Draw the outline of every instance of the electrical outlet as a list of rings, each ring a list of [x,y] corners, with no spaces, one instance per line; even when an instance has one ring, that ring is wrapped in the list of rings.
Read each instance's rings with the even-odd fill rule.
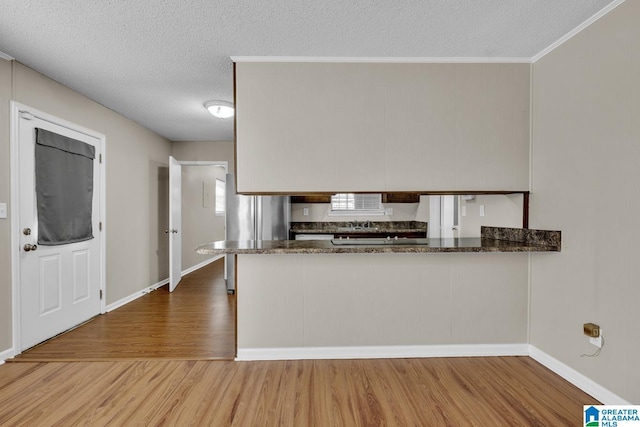
[[[389,216],[393,215],[393,208],[386,208],[385,211],[385,215]]]
[[[303,216],[308,216],[309,214],[309,208],[303,208]]]
[[[585,323],[583,326],[584,334],[589,337],[593,337],[594,338],[599,336],[600,334],[600,330],[599,326],[593,323]]]
[[[602,346],[602,339],[603,333],[602,329],[599,329],[599,336],[597,337],[590,337],[589,340],[590,344],[591,344],[599,348],[603,347]]]

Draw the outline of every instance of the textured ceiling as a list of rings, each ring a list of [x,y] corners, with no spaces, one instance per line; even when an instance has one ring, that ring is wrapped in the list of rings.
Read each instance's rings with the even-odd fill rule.
[[[612,0],[351,0],[284,0],[262,1],[238,0],[64,0],[58,1],[2,0],[0,7],[0,50],[28,66],[89,97],[171,140],[233,140],[233,121],[213,119],[202,106],[210,99],[233,100],[232,56],[387,57],[409,58],[464,57],[531,58],[608,5]]]

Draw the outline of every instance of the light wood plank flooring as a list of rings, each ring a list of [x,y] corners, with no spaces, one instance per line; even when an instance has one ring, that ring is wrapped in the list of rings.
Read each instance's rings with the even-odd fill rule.
[[[173,293],[169,293],[166,286],[137,299],[121,308],[95,318],[83,325],[31,349],[16,357],[14,361],[54,361],[163,359],[192,360],[224,359],[231,360],[235,357],[235,295],[227,295],[224,279],[224,261],[221,259],[185,276]]]
[[[10,363],[0,366],[0,425],[61,426],[80,425],[103,426],[137,425],[206,426],[549,426],[579,426],[582,421],[582,405],[599,403],[527,357],[492,357],[488,358],[458,358],[244,362],[220,361],[140,361],[48,363]]]
[[[206,359],[233,358],[235,346],[235,302],[233,296],[227,296],[222,274],[223,262],[217,262],[185,277],[175,293],[159,290],[31,350],[14,359],[23,363],[6,363],[0,367],[0,425],[68,426],[72,425],[277,426],[581,426],[583,404],[594,404],[598,402],[528,357],[456,358],[239,362]]]

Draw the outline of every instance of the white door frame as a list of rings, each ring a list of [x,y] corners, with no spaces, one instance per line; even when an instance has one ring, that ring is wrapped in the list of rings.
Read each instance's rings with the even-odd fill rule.
[[[181,161],[176,159],[177,163],[183,166],[218,166],[223,167],[225,171],[225,176],[228,172],[228,161]],[[226,268],[226,262],[225,264],[225,271],[224,276],[226,280],[227,275]],[[172,255],[170,250],[169,255],[169,263],[171,263],[171,257]],[[181,277],[185,274],[185,270],[181,270]],[[182,237],[181,239],[182,230],[180,230],[180,240],[182,245]],[[226,228],[225,226],[225,241],[226,239]],[[168,238],[171,238],[170,233]],[[171,187],[169,184],[169,190]],[[170,200],[170,194],[169,197]]]
[[[21,326],[20,319],[20,241],[19,219],[20,217],[19,202],[20,183],[19,178],[19,144],[18,131],[21,112],[25,112],[41,119],[92,137],[98,139],[102,156],[102,167],[100,167],[100,206],[99,219],[102,225],[100,249],[100,289],[102,293],[102,298],[100,302],[100,314],[105,313],[106,309],[106,175],[106,136],[68,121],[17,102],[10,101],[10,159],[11,181],[11,208],[10,227],[11,231],[12,305],[12,342],[11,357],[20,353]]]

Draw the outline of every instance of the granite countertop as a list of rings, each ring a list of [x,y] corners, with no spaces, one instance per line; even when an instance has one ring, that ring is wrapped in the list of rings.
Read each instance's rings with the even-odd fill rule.
[[[271,240],[259,241],[219,241],[202,244],[196,249],[197,253],[214,255],[227,254],[313,254],[336,253],[445,253],[494,252],[560,252],[560,231],[530,230],[492,227],[482,227],[483,237],[479,238],[425,239],[411,239],[420,244],[414,245],[341,245],[337,246],[327,240],[283,240],[275,241]]]
[[[415,232],[427,232],[427,223],[418,221],[380,221],[378,222],[370,221],[370,227],[366,228],[346,230],[340,228],[346,228],[355,224],[355,222],[295,222],[291,223],[291,232],[299,234],[334,234],[343,233],[356,234],[360,233],[364,234],[371,233],[392,233]]]

